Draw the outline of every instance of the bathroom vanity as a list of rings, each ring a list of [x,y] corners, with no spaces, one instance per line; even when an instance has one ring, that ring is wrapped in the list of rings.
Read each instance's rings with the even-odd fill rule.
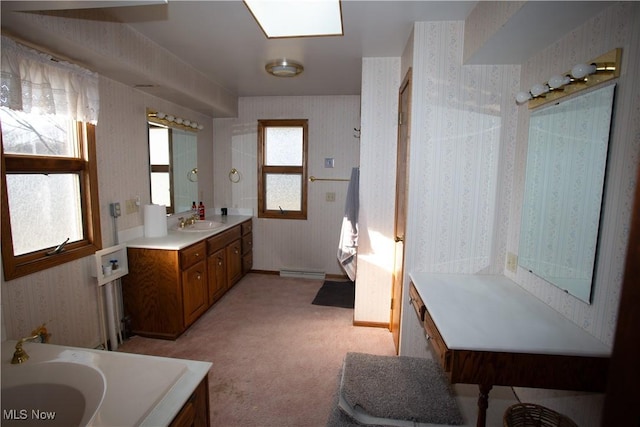
[[[187,227],[170,229],[167,236],[154,238],[139,238],[127,242],[129,274],[123,278],[122,287],[125,314],[130,316],[132,332],[142,336],[167,339],[176,339],[244,276],[252,267],[252,220],[250,216],[215,217],[213,228],[197,229]]]
[[[411,303],[436,356],[452,383],[479,384],[479,390],[477,426],[484,426],[490,389],[495,385],[601,392],[605,390],[610,350],[600,341],[504,276],[412,273],[409,292]]]
[[[210,425],[209,406],[208,373],[213,364],[206,362],[81,348],[28,342],[22,345],[30,358],[21,364],[11,364],[15,341],[4,341],[2,345],[2,397],[3,425],[46,425],[115,426],[206,426]]]

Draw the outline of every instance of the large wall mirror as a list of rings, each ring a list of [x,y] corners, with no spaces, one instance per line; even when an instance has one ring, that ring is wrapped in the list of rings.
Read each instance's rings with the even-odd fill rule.
[[[166,205],[167,214],[172,214],[189,211],[193,202],[197,200],[198,191],[197,172],[197,132],[166,126],[149,121],[148,126],[149,159],[151,204]]]
[[[524,199],[522,213],[518,262],[520,266],[585,302],[590,304],[598,237],[615,85],[612,84],[565,100],[549,107],[543,107],[531,112],[529,132]]]

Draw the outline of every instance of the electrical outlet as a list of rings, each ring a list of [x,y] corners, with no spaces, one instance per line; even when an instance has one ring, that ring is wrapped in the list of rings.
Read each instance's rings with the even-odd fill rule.
[[[335,202],[335,192],[327,192],[326,195],[326,201],[329,202]]]
[[[517,269],[517,255],[514,254],[508,251],[507,255],[506,266],[507,270],[511,272],[516,273]]]
[[[130,199],[125,201],[126,207],[125,205],[126,214],[132,214],[138,212],[139,208],[137,204],[136,203],[136,199]]]

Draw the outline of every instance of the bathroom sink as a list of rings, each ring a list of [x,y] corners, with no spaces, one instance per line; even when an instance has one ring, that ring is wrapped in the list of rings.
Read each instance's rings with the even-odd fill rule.
[[[198,220],[193,224],[187,225],[183,228],[178,228],[179,231],[188,232],[204,232],[213,230],[220,227],[224,225],[224,223],[206,220]]]
[[[38,363],[27,363],[16,365],[4,365],[2,371],[1,402],[3,417],[2,426],[44,424],[51,426],[85,426],[90,424],[104,399],[106,388],[105,377],[101,371],[93,367],[77,363],[53,361]]]

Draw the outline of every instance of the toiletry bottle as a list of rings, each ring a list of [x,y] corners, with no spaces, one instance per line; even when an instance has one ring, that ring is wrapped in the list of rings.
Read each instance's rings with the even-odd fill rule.
[[[191,210],[191,214],[194,215],[198,214],[199,212],[198,208],[195,201],[192,202]]]
[[[201,200],[198,207],[198,211],[200,220],[204,220],[205,218],[205,207],[202,202]]]

